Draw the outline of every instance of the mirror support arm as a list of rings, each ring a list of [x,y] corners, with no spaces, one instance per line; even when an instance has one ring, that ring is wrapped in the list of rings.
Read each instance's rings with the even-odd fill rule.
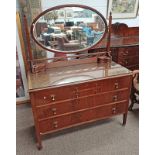
[[[109,24],[108,31],[108,35],[107,48],[107,53],[109,57],[110,55],[110,51],[111,37],[111,32],[112,18],[112,13],[110,11],[109,20]]]
[[[31,49],[30,36],[28,28],[28,25],[26,15],[23,16],[24,22],[25,31],[26,35],[26,39],[28,50],[28,58],[29,60],[33,60],[32,50]],[[32,64],[30,62],[29,66],[30,64],[30,70],[32,68]]]

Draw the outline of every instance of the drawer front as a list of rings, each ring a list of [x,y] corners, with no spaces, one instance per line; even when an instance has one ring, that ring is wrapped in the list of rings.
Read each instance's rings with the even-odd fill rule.
[[[101,94],[97,94],[95,97],[94,107],[95,106],[97,106],[110,103],[121,101],[130,99],[129,98],[129,91],[128,89],[126,90],[112,92]]]
[[[106,105],[95,109],[95,111],[94,109],[95,113],[94,117],[97,118],[101,118],[108,117],[119,114],[124,113],[126,112],[126,108],[128,104],[127,104],[126,100],[125,102],[121,102],[114,104],[110,105]]]
[[[72,114],[59,117],[46,120],[42,121],[39,122],[39,124],[40,132],[43,133],[50,131],[52,131],[67,127],[67,126],[71,126],[75,124],[79,124],[77,123],[88,121],[92,119],[93,117],[92,113],[91,112],[93,111],[88,110],[86,111],[80,112]]]
[[[60,103],[48,105],[47,106],[41,107],[36,108],[37,114],[38,119],[43,119],[48,117],[57,116],[62,114],[69,113],[79,110],[83,109],[87,109],[91,107],[93,107],[94,99],[93,95],[92,97],[87,97],[83,98],[75,99],[71,101],[68,101]]]
[[[128,88],[130,83],[131,77],[132,76],[123,76],[125,77],[121,77],[110,79],[99,81],[97,83],[98,87],[97,85],[97,91],[98,93],[112,91],[124,88]]]
[[[136,46],[134,47],[119,48],[118,51],[118,57],[123,57],[134,56],[138,56],[139,54],[139,46]]]
[[[120,57],[118,60],[118,63],[124,66],[129,66],[139,64],[139,57],[138,56],[134,56],[132,57],[124,58]]]
[[[36,105],[43,105],[51,103],[54,103],[60,101],[69,99],[73,98],[73,93],[71,87],[66,86],[68,87],[53,88],[39,91],[35,93],[34,93],[36,101],[35,102]]]
[[[128,102],[122,102],[115,104],[107,105],[100,107],[89,110],[88,110],[67,115],[53,118],[42,121],[39,122],[39,128],[41,133],[45,133],[51,131],[55,131],[66,127],[70,127],[74,125],[90,121],[97,120],[103,118],[105,118],[122,113],[124,113],[126,109],[127,103]]]
[[[138,70],[139,69],[139,65],[140,64],[136,65],[127,66],[128,69],[133,71],[134,70]]]

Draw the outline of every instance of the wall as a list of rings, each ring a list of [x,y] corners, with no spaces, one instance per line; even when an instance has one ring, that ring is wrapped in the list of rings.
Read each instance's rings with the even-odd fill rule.
[[[87,5],[96,9],[103,14],[104,17],[106,17],[107,11],[107,4],[108,0],[90,0],[92,1],[88,0],[41,0],[42,9],[43,11],[49,8],[57,5],[68,4],[78,4]],[[130,27],[139,26],[139,17],[135,18],[129,19],[113,19],[113,23],[119,22],[124,23],[125,23]]]

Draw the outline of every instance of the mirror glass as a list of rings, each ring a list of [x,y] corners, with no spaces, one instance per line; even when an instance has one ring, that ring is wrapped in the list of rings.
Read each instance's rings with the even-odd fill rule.
[[[63,52],[70,53],[80,51],[84,51],[98,43],[104,36],[106,31],[107,31],[107,24],[105,18],[95,10],[77,6],[69,6],[65,7],[63,6],[60,8],[51,9],[48,11],[43,11],[46,13],[43,13],[36,18],[36,19],[32,24],[31,30],[33,39],[43,48],[49,51],[56,52]]]

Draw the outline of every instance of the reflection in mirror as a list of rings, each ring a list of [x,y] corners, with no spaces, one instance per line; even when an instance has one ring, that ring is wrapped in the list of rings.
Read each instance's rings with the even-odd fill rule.
[[[106,30],[106,24],[104,20],[95,12],[94,11],[83,8],[77,7],[63,7],[63,8],[52,10],[46,13],[37,20],[34,24],[33,34],[36,41],[43,47],[52,51],[67,52],[74,52],[84,50],[89,48],[96,44],[103,36]]]

